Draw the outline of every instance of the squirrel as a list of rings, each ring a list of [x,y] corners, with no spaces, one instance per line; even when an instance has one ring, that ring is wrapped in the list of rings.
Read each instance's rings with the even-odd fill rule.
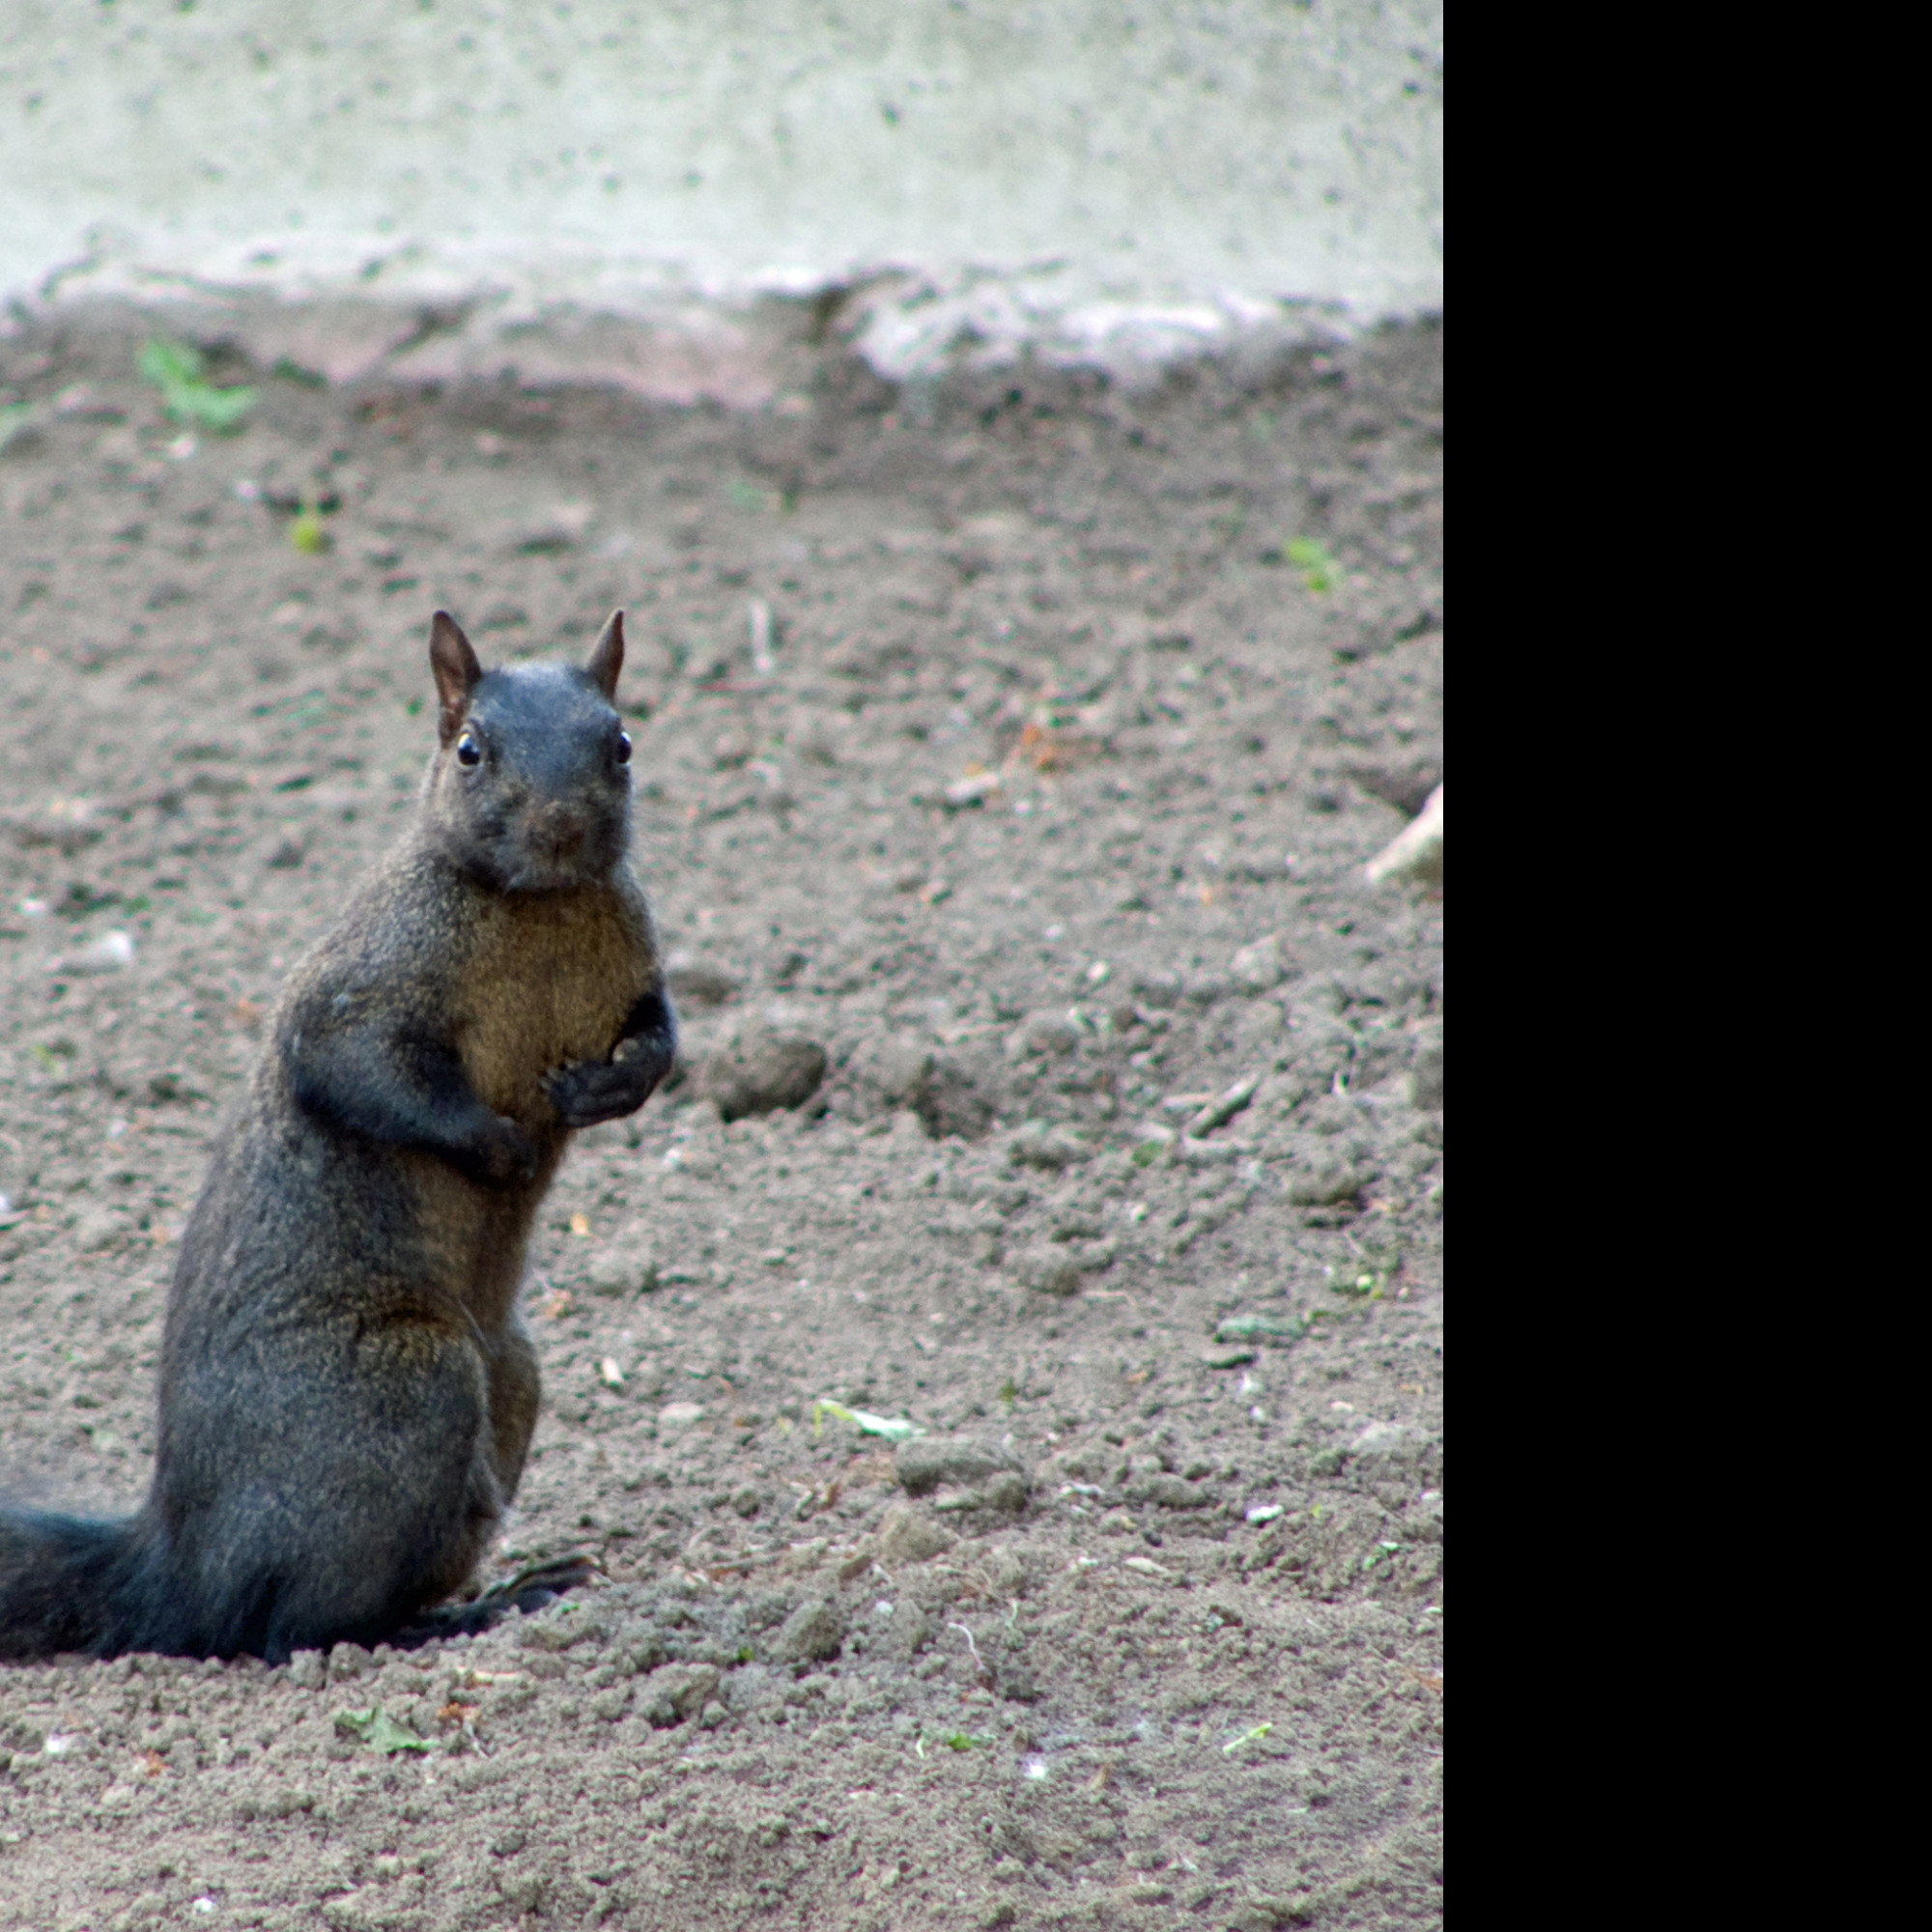
[[[467,1603],[449,1601],[469,1583],[518,1487],[538,1410],[539,1362],[517,1305],[531,1223],[575,1130],[634,1113],[672,1066],[677,1034],[649,907],[628,866],[631,747],[614,703],[624,649],[622,611],[611,616],[582,669],[555,664],[484,670],[455,619],[437,611],[430,636],[440,731],[412,828],[286,982],[243,1098],[215,1140],[209,1176],[185,1232],[164,1320],[153,1487],[138,1515],[116,1523],[0,1508],[0,1660],[139,1652],[280,1662],[340,1640],[405,1645],[484,1629],[513,1608],[533,1609],[596,1568],[582,1556],[539,1567]]]

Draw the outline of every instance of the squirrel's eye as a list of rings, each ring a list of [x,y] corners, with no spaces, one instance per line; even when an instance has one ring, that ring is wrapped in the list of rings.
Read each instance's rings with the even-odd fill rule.
[[[459,739],[456,748],[456,756],[459,763],[467,767],[473,767],[481,761],[482,753],[480,744],[472,732],[466,730]]]
[[[621,765],[629,763],[632,753],[632,742],[628,734],[620,731],[617,737],[615,751],[616,762]]]

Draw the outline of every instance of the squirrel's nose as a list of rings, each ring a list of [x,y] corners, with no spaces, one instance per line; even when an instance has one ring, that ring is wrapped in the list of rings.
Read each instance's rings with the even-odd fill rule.
[[[552,801],[538,809],[533,815],[531,831],[534,838],[555,859],[566,856],[582,844],[586,830],[584,818],[581,812],[561,801]]]

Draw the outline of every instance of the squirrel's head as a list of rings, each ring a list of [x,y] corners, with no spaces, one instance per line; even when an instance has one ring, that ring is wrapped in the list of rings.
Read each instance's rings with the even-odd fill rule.
[[[630,819],[630,742],[613,703],[623,657],[622,611],[612,614],[582,670],[563,665],[517,666],[484,672],[466,636],[447,612],[435,613],[429,651],[440,701],[439,744],[424,788],[430,829],[449,858],[504,892],[547,892],[592,884],[609,877],[627,850]]]

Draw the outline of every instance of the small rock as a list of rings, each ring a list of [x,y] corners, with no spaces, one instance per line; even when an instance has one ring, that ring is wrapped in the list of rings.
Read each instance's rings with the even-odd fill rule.
[[[864,1041],[853,1057],[850,1069],[854,1083],[872,1106],[886,1110],[910,1107],[928,1080],[934,1060],[931,1050],[916,1038],[904,1034],[888,1034]]]
[[[329,1652],[327,1661],[328,1676],[331,1684],[356,1680],[367,1670],[373,1660],[370,1652],[358,1644],[343,1641],[334,1645]]]
[[[1013,1257],[1010,1264],[1016,1280],[1037,1292],[1058,1296],[1069,1296],[1078,1293],[1087,1274],[1107,1265],[1113,1258],[1112,1248],[1102,1244],[1060,1242],[1028,1248]]]
[[[588,1701],[587,1708],[592,1717],[601,1721],[613,1722],[623,1716],[631,1701],[632,1688],[628,1683],[611,1687],[592,1695]]]
[[[964,1139],[980,1139],[990,1123],[996,1108],[968,1065],[951,1056],[933,1051],[920,1041],[905,1035],[890,1035],[862,1046],[850,1065],[853,1083],[867,1114],[897,1109],[911,1110],[930,1138],[943,1139],[955,1134]]]
[[[681,1401],[666,1405],[659,1411],[657,1420],[661,1428],[675,1430],[687,1428],[701,1419],[705,1411],[703,1406],[695,1402]]]
[[[1236,952],[1230,965],[1231,974],[1238,985],[1249,992],[1258,994],[1269,991],[1289,977],[1290,963],[1282,935],[1274,932]]]
[[[901,1501],[890,1505],[877,1534],[878,1560],[890,1570],[929,1560],[952,1548],[956,1539],[911,1503]]]
[[[950,1055],[935,1055],[923,1086],[912,1098],[911,1106],[932,1139],[943,1139],[953,1136],[968,1140],[983,1139],[992,1122],[998,1104],[969,1065]]]
[[[106,1208],[95,1208],[87,1210],[80,1216],[74,1231],[75,1245],[82,1253],[93,1253],[112,1246],[131,1225],[125,1215]]]
[[[724,1122],[801,1106],[815,1094],[823,1080],[829,1060],[823,1046],[799,1033],[757,1025],[745,1027],[722,1043],[704,1063],[699,1091],[714,1102]]]
[[[695,1662],[668,1663],[651,1672],[638,1688],[639,1709],[656,1728],[666,1728],[700,1711],[713,1700],[722,1679],[722,1671],[714,1665]]]
[[[120,971],[133,964],[136,957],[136,948],[132,937],[125,931],[116,930],[108,933],[77,953],[61,959],[52,970],[79,976],[97,976]]]
[[[1030,1482],[1030,1473],[1017,1454],[1002,1445],[991,1445],[964,1437],[928,1436],[899,1445],[894,1457],[896,1478],[909,1495],[925,1495],[945,1485],[979,1488],[1003,1470],[1014,1472]]]
[[[1130,1501],[1151,1503],[1164,1508],[1187,1510],[1209,1507],[1214,1499],[1208,1491],[1177,1475],[1155,1472],[1131,1485],[1127,1492]]]
[[[1157,1009],[1173,1008],[1181,998],[1181,981],[1179,974],[1165,971],[1147,971],[1136,974],[1133,982],[1133,992],[1147,1007]]]
[[[671,954],[666,965],[666,980],[674,1000],[681,1005],[714,1008],[724,1004],[740,989],[740,978],[716,962],[680,952]]]
[[[1001,1695],[1010,1701],[1022,1703],[1037,1702],[1042,1693],[1034,1671],[1022,1662],[1009,1662],[1001,1664],[996,1675]]]
[[[888,1655],[902,1660],[910,1660],[933,1640],[933,1627],[920,1605],[903,1596],[895,1605],[886,1623],[881,1644]]]
[[[980,1493],[984,1507],[1017,1514],[1026,1508],[1030,1493],[1030,1486],[1026,1477],[1016,1471],[1007,1470],[998,1473],[988,1480]]]
[[[1349,1162],[1337,1160],[1318,1163],[1290,1179],[1285,1192],[1291,1205],[1313,1207],[1338,1205],[1357,1201],[1372,1178]]]
[[[1065,1129],[1048,1126],[1044,1122],[1028,1121],[1009,1145],[1008,1157],[1012,1163],[1056,1172],[1093,1158],[1095,1150]]]
[[[313,1690],[323,1689],[327,1675],[325,1663],[321,1651],[306,1650],[296,1653],[288,1667],[288,1682],[297,1688]]]
[[[776,1693],[777,1684],[774,1672],[765,1665],[753,1663],[733,1668],[723,1679],[720,1695],[729,1711],[741,1711],[753,1709]]]
[[[1357,1456],[1376,1455],[1413,1457],[1427,1447],[1431,1439],[1429,1432],[1419,1426],[1389,1421],[1373,1422],[1359,1434],[1351,1447],[1351,1453]]]
[[[1009,1060],[1017,1061],[1032,1055],[1064,1055],[1077,1050],[1087,1035],[1079,1022],[1064,1011],[1042,1010],[1029,1014],[1008,1038],[1006,1052]]]
[[[622,1296],[648,1292],[657,1286],[656,1263],[647,1256],[616,1249],[606,1249],[593,1258],[587,1272],[590,1288],[600,1295]]]
[[[774,1639],[774,1653],[782,1660],[798,1662],[829,1660],[838,1655],[846,1632],[837,1609],[823,1599],[806,1599],[791,1612]]]

